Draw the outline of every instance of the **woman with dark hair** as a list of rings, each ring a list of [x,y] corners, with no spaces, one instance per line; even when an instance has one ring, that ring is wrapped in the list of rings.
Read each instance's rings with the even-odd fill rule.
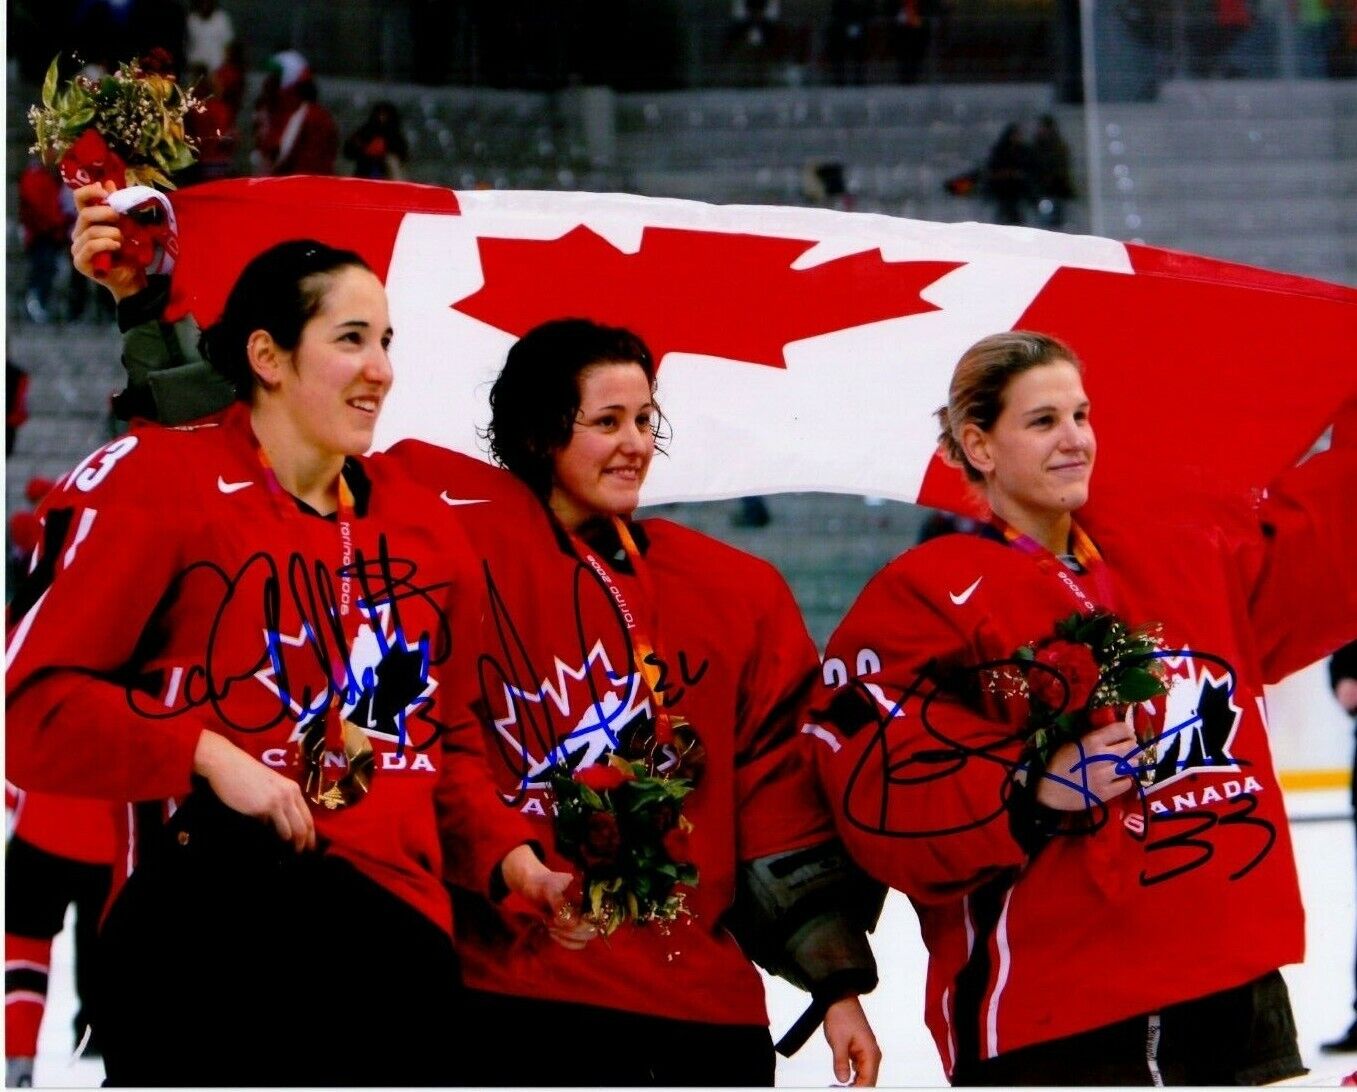
[[[420,441],[402,441],[385,454],[425,484],[435,507],[456,512],[483,562],[492,633],[479,658],[481,714],[502,802],[532,826],[552,868],[574,868],[556,847],[550,768],[605,771],[612,756],[646,754],[696,780],[673,823],[699,876],[676,922],[625,923],[579,956],[540,942],[541,923],[506,900],[499,910],[463,883],[456,894],[457,946],[471,999],[461,1025],[477,1048],[466,1057],[465,1080],[492,1085],[771,1085],[775,1063],[762,985],[750,955],[811,993],[815,1002],[803,1032],[823,1020],[838,1080],[873,1084],[880,1055],[857,998],[877,980],[863,922],[875,916],[838,844],[797,736],[795,713],[817,668],[817,655],[785,582],[770,565],[669,521],[632,518],[664,425],[655,397],[655,361],[636,334],[577,318],[539,325],[514,344],[491,394],[490,447],[503,470]],[[171,338],[161,328],[127,344],[136,402],[161,416],[184,399],[155,390],[160,361],[136,357]],[[129,319],[148,310],[133,294],[122,305]]]
[[[553,843],[548,767],[553,763],[606,764],[609,754],[636,756],[655,744],[666,721],[681,726],[670,757],[697,785],[682,807],[698,883],[687,895],[687,915],[670,926],[627,924],[591,947],[585,959],[562,960],[552,948],[524,942],[520,927],[484,912],[483,897],[460,902],[459,950],[472,1000],[469,1020],[487,1062],[504,1057],[527,1035],[534,1047],[511,1066],[489,1063],[474,1075],[483,1084],[770,1085],[775,1071],[762,986],[747,951],[812,993],[834,1050],[837,1079],[873,1084],[879,1055],[856,996],[875,984],[875,969],[849,894],[848,871],[795,738],[794,712],[818,660],[788,588],[772,566],[665,519],[633,520],[650,463],[667,430],[655,396],[655,361],[637,334],[579,318],[542,323],[515,342],[491,391],[487,436],[493,456],[527,491],[478,482],[469,494],[494,500],[461,509],[473,543],[485,554],[498,639],[482,661],[482,688],[503,797]],[[408,440],[391,449],[429,483],[453,488],[448,453]]]
[[[526,824],[497,805],[471,709],[484,596],[466,539],[444,508],[388,461],[363,458],[393,376],[387,351],[392,335],[383,285],[357,255],[305,239],[276,245],[247,264],[201,346],[238,398],[213,423],[186,430],[140,428],[95,451],[62,479],[42,504],[44,538],[30,575],[11,603],[7,678],[8,776],[21,787],[125,803],[117,888],[104,924],[103,1050],[110,1084],[446,1084],[457,1078],[457,975],[445,878],[491,894],[511,889],[539,915],[560,910],[568,877],[539,862]],[[118,244],[114,216],[86,212],[77,265]],[[554,926],[563,943],[579,943],[565,922]],[[94,186],[78,195],[83,206],[103,194]]]
[[[913,900],[929,955],[925,1017],[951,1082],[959,1085],[1256,1084],[1303,1074],[1281,966],[1303,957],[1303,919],[1282,797],[1268,752],[1262,687],[1318,658],[1352,633],[1357,603],[1350,551],[1356,529],[1349,498],[1357,471],[1357,405],[1347,405],[1334,428],[1332,448],[1274,481],[1263,500],[1193,512],[1158,513],[1141,497],[1135,521],[1108,507],[1084,514],[1097,447],[1081,366],[1067,345],[1042,334],[1019,331],[984,338],[961,356],[941,418],[941,449],[974,486],[987,524],[977,534],[944,534],[898,557],[868,584],[831,639],[807,726],[844,841],[859,863]],[[1110,671],[1095,655],[1121,654],[1107,612],[1128,627],[1154,626],[1148,645]]]

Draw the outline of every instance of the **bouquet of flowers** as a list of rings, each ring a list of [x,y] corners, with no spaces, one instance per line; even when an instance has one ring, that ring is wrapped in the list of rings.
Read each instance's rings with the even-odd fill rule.
[[[682,813],[682,802],[694,786],[685,778],[653,776],[644,761],[631,761],[613,753],[606,762],[575,769],[558,763],[548,771],[557,806],[555,832],[557,849],[583,871],[582,916],[607,936],[625,922],[670,923],[687,913],[680,885],[695,886],[699,873],[690,858],[688,840],[692,825]]]
[[[122,192],[108,202],[122,214],[119,224],[124,236],[120,261],[154,271],[168,271],[174,256],[172,211],[167,200],[150,187],[175,188],[169,176],[195,162],[195,149],[184,124],[187,113],[202,107],[191,93],[179,87],[169,69],[171,58],[159,47],[142,60],[121,64],[115,73],[96,77],[80,74],[59,87],[57,57],[46,72],[39,105],[31,106],[27,115],[37,138],[30,150],[50,165],[57,165],[66,184],[72,189],[109,180]],[[104,253],[95,257],[95,272],[106,273],[112,258]]]
[[[28,117],[37,137],[31,150],[50,164],[59,164],[64,178],[74,187],[108,179],[118,185],[154,185],[174,189],[169,175],[194,163],[195,153],[185,125],[186,114],[200,106],[191,93],[180,88],[168,70],[171,58],[159,47],[142,60],[121,64],[115,73],[94,77],[80,74],[58,88],[58,58],[54,58],[45,76],[40,104],[29,108]]]
[[[1106,610],[1088,614],[1076,613],[1056,623],[1053,634],[1016,650],[1015,688],[1030,701],[1030,743],[1044,764],[1061,744],[1082,737],[1088,730],[1124,718],[1131,706],[1168,693],[1161,655],[1164,645],[1158,624],[1133,627]],[[1141,781],[1152,778],[1156,757],[1153,743],[1144,742],[1139,758]]]

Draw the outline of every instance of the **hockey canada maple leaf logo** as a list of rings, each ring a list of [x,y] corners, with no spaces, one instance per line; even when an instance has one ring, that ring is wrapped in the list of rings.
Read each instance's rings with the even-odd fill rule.
[[[1205,769],[1235,771],[1240,769],[1231,748],[1243,711],[1232,701],[1236,683],[1232,670],[1213,658],[1194,656],[1190,649],[1182,649],[1182,655],[1163,658],[1167,673],[1168,695],[1155,700],[1163,705],[1162,734],[1157,750],[1155,789],[1189,772],[1201,772]]]
[[[360,726],[368,736],[400,745],[413,744],[417,749],[427,746],[431,732],[427,725],[416,731],[412,722],[432,707],[437,681],[431,676],[428,653],[422,642],[411,643],[395,627],[389,603],[376,608],[372,622],[360,625],[348,657],[352,682],[332,696],[327,692],[303,697],[284,691],[278,682],[278,658],[291,649],[309,651],[311,638],[304,627],[294,636],[279,634],[275,637],[265,634],[271,648],[270,665],[256,672],[254,678],[287,704],[295,723],[290,741],[300,740],[319,710],[328,709],[331,700],[339,700],[341,716]]]
[[[875,248],[798,270],[791,264],[818,244],[808,240],[654,227],[646,228],[636,254],[623,252],[582,224],[554,241],[482,238],[478,242],[484,287],[451,305],[458,311],[516,336],[547,320],[575,315],[631,329],[643,336],[658,363],[668,352],[686,352],[784,368],[786,344],[866,324],[940,309],[921,298],[921,291],[963,263],[935,261],[886,262]]]
[[[502,682],[498,688],[501,710],[495,711],[494,724],[503,758],[516,777],[518,792],[547,789],[546,771],[552,765],[564,763],[581,769],[600,761],[622,745],[627,736],[649,722],[651,711],[649,693],[636,671],[615,671],[602,642],[596,642],[583,663],[575,667],[555,656],[552,676],[529,688]]]

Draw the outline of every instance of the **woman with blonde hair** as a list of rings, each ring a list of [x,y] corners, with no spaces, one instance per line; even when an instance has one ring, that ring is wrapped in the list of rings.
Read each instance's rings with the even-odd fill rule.
[[[979,534],[937,537],[894,560],[868,584],[831,639],[807,729],[841,835],[860,865],[912,898],[929,953],[925,1016],[948,1078],[957,1085],[1257,1084],[1304,1073],[1280,966],[1303,958],[1303,918],[1282,798],[1267,743],[1262,687],[1319,658],[1352,635],[1357,603],[1350,553],[1357,522],[1350,500],[1357,476],[1357,406],[1348,405],[1335,425],[1331,449],[1278,478],[1260,503],[1248,498],[1193,512],[1156,512],[1150,494],[1139,510],[1085,514],[1098,448],[1082,367],[1070,347],[1042,333],[1015,331],[984,338],[961,356],[940,416],[942,450],[974,486],[987,521]]]

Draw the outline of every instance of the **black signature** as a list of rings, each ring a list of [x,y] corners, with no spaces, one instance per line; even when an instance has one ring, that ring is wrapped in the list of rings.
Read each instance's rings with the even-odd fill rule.
[[[571,598],[576,647],[564,655],[578,654],[594,717],[593,726],[607,731],[614,744],[626,709],[607,710],[596,673],[589,669],[591,651],[597,647],[625,649],[627,668],[608,670],[608,682],[639,684],[638,672],[634,668],[635,647],[623,613],[595,572],[583,563],[578,563],[572,573]],[[479,656],[478,675],[483,716],[493,729],[496,704],[492,697],[507,693],[536,693],[547,675],[537,665],[486,560],[483,565],[490,614],[499,648]],[[518,789],[505,803],[514,807],[523,801],[529,785],[533,754],[546,756],[558,752],[585,710],[572,710],[570,724],[561,724],[549,700],[536,702],[511,699],[509,737],[497,730],[491,732],[501,761],[514,777]],[[659,672],[653,691],[672,706],[706,675],[710,663],[704,658],[694,668],[686,651],[679,650],[673,663],[652,649],[643,660]],[[586,631],[586,607],[606,607],[606,621],[593,632]],[[549,654],[553,662],[564,657],[554,650]]]
[[[181,698],[168,709],[148,694],[145,678],[126,684],[126,698],[132,710],[149,719],[167,719],[207,706],[226,725],[241,733],[265,733],[283,722],[325,715],[333,705],[351,705],[377,685],[371,665],[356,671],[344,631],[336,582],[348,577],[358,586],[350,607],[361,612],[371,628],[382,658],[391,651],[407,651],[419,655],[424,673],[452,655],[452,626],[435,594],[449,587],[446,582],[419,586],[415,561],[390,555],[384,534],[371,560],[358,550],[352,564],[333,573],[322,563],[292,552],[280,567],[274,555],[260,550],[245,560],[233,575],[212,561],[195,562],[176,575],[147,623],[145,640],[154,640],[165,624],[165,617],[190,581],[212,580],[220,585],[220,599],[199,660],[187,666],[180,681]],[[243,721],[228,705],[235,686],[271,669],[278,702],[257,720]],[[414,601],[430,608],[437,622],[410,644],[401,617],[401,604]],[[446,729],[422,702],[414,718],[427,726],[427,734],[400,739],[400,745],[426,750]],[[264,632],[264,647],[240,652],[240,632]],[[284,638],[282,623],[285,602],[296,619],[297,637]],[[283,653],[283,643],[301,649],[302,668]],[[401,731],[405,732],[409,718],[401,718]]]
[[[1004,659],[944,671],[934,663],[923,668],[885,713],[874,695],[859,681],[852,682],[862,700],[854,708],[872,711],[860,730],[870,727],[873,733],[849,775],[843,795],[843,816],[855,827],[876,835],[903,838],[932,838],[965,833],[1007,816],[1016,783],[1013,775],[1034,770],[1030,757],[1012,757],[1022,751],[1023,735],[997,730],[975,745],[950,738],[929,714],[936,701],[955,705],[958,694],[979,693],[978,681],[1006,668],[1029,669],[1034,665],[1014,659]],[[1179,724],[1168,725],[1156,738],[1144,741],[1127,756],[1092,752],[1078,745],[1078,758],[1064,774],[1042,769],[1039,775],[1082,795],[1088,811],[1079,825],[1058,831],[1058,836],[1080,836],[1101,830],[1113,812],[1090,788],[1091,770],[1111,762],[1118,775],[1130,778],[1135,789],[1138,821],[1127,825],[1129,835],[1143,841],[1146,854],[1174,854],[1173,863],[1140,872],[1140,882],[1147,887],[1204,866],[1215,856],[1215,846],[1204,834],[1236,828],[1257,830],[1262,841],[1256,853],[1229,876],[1234,881],[1251,872],[1270,851],[1278,836],[1273,822],[1256,815],[1257,797],[1249,791],[1228,798],[1229,811],[1198,808],[1182,813],[1153,810],[1149,796],[1151,786],[1141,785],[1137,778],[1142,760],[1154,761],[1159,748],[1202,723],[1200,708]],[[922,822],[904,829],[890,820],[892,802],[899,806],[903,794],[961,773],[973,762],[992,763],[1004,771],[996,799],[971,819],[946,826],[931,825],[916,809],[899,809]],[[906,706],[935,746],[914,749],[903,759],[890,762],[888,732]],[[1234,668],[1223,658],[1192,649],[1159,650],[1146,658],[1190,657],[1222,667],[1228,679],[1227,698],[1233,695],[1237,683]],[[1203,764],[1182,758],[1156,766],[1178,771]],[[874,763],[881,768],[880,785],[873,786],[866,778]],[[1250,763],[1231,757],[1232,764],[1244,770]]]

